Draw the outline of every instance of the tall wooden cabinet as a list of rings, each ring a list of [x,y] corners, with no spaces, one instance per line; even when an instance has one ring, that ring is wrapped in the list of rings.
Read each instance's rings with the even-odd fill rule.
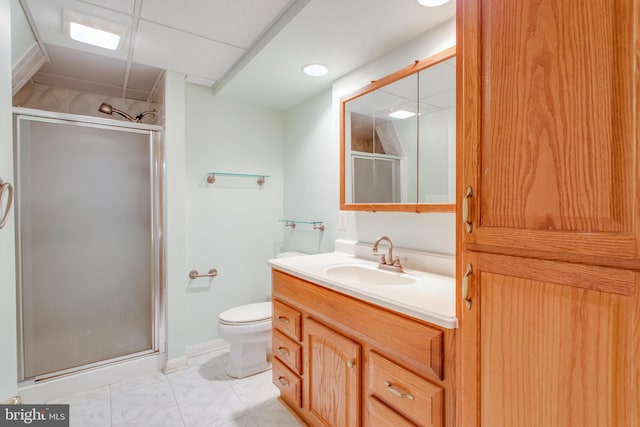
[[[457,417],[459,426],[598,426],[639,426],[640,408],[640,197],[639,24],[639,3],[631,0],[600,1],[546,0],[458,0],[458,224],[458,295],[460,382]]]

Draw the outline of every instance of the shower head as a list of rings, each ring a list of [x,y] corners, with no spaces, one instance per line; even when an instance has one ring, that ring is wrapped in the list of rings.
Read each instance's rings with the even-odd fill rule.
[[[103,102],[99,107],[98,111],[105,114],[112,115],[116,113],[124,117],[130,121],[135,122],[140,122],[145,115],[150,114],[156,115],[157,114],[155,110],[145,111],[141,113],[134,117],[119,109],[115,108],[111,105]]]

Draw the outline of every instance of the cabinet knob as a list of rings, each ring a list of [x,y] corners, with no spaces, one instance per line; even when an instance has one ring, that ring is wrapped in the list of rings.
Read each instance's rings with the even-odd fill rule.
[[[347,363],[347,367],[351,369],[352,368],[355,366],[354,362],[350,360],[347,360],[346,365]]]
[[[403,393],[397,389],[388,381],[384,381],[384,383],[388,391],[400,398],[405,398],[411,400],[415,400],[415,398],[412,394],[408,393]]]
[[[287,317],[281,316],[277,316],[277,320],[282,323],[287,324],[289,323],[289,319]]]
[[[287,355],[286,356],[290,355],[290,353],[288,349],[284,347],[280,346],[276,349],[283,355]]]
[[[282,386],[287,387],[288,387],[290,383],[289,382],[285,377],[279,375],[278,380]]]

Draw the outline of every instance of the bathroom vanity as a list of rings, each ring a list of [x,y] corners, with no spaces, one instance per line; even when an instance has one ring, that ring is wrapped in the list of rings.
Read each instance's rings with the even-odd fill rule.
[[[313,426],[454,426],[454,344],[457,322],[455,316],[455,291],[453,278],[412,271],[397,273],[375,271],[377,263],[338,253],[332,253],[272,261],[273,309],[273,382],[281,391],[281,399],[300,419]]]

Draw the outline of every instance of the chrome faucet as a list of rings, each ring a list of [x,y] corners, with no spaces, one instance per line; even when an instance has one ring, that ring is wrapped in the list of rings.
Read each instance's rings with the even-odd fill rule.
[[[377,268],[399,272],[403,272],[403,268],[400,262],[399,257],[393,257],[393,245],[390,238],[386,236],[379,236],[376,240],[373,246],[373,251],[375,256],[381,256],[381,260]],[[388,241],[388,255],[378,253],[378,247],[381,241]]]

